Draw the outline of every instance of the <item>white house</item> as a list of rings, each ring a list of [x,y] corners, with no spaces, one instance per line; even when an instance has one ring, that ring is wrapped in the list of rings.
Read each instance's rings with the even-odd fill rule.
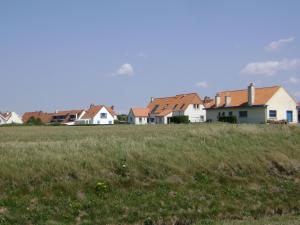
[[[166,124],[170,123],[170,118],[173,116],[179,116],[183,115],[188,116],[189,121],[192,123],[198,122],[202,122],[206,121],[206,113],[205,108],[201,99],[197,93],[191,93],[187,94],[181,94],[174,96],[170,97],[156,98],[151,98],[151,102],[149,103],[147,107],[149,110],[149,123],[162,124]]]
[[[139,125],[146,124],[148,123],[149,109],[147,108],[131,108],[128,115],[128,123],[131,124],[135,124]]]
[[[300,103],[299,101],[297,105],[298,117],[298,123],[300,123]]]
[[[9,124],[21,124],[23,123],[21,118],[18,114],[14,112],[10,112],[2,113],[0,111],[0,125]]]
[[[279,86],[257,88],[251,83],[246,90],[237,90],[225,91],[217,93],[214,100],[206,104],[207,118],[208,121],[218,121],[219,117],[224,116],[236,116],[238,123],[265,123],[272,120],[277,121],[284,120],[290,123],[297,123],[297,111],[296,107],[297,105],[295,101],[283,87]]]
[[[115,115],[112,112],[111,108],[103,105],[91,105],[89,109],[85,111],[84,115],[80,118],[81,119],[76,120],[76,124],[93,124],[97,125],[104,124],[114,124]]]

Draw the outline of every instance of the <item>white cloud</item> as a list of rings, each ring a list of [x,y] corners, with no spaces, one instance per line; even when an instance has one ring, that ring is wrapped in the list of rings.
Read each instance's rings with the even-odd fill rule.
[[[295,37],[291,37],[289,38],[281,39],[276,41],[272,41],[272,42],[264,48],[268,51],[273,51],[277,50],[287,44],[294,41],[295,39]]]
[[[241,71],[241,73],[246,74],[264,75],[269,76],[273,75],[280,71],[285,71],[294,69],[299,66],[300,66],[300,59],[291,59],[293,60],[283,59],[285,60],[277,61],[255,62],[247,64]]]
[[[122,65],[121,66],[118,70],[117,73],[117,75],[124,76],[133,76],[134,74],[134,70],[131,64],[127,63],[126,63]]]
[[[208,88],[208,83],[204,81],[200,81],[202,82],[198,82],[197,81],[196,86],[203,88]]]
[[[300,79],[299,79],[295,77],[290,77],[289,79],[285,81],[285,83],[296,84],[300,83]]]

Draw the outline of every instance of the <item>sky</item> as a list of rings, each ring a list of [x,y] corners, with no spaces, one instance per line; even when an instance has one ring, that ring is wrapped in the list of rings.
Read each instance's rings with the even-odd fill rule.
[[[246,1],[232,0],[163,0],[101,0],[51,0],[46,1],[34,0],[0,0],[0,111],[15,111],[21,114],[27,111],[41,110],[50,112],[67,109],[87,109],[91,103],[96,104],[114,105],[118,112],[125,113],[132,107],[145,107],[152,97],[162,97],[185,93],[196,92],[202,97],[207,96],[214,97],[217,91],[237,89],[245,89],[251,81],[258,87],[282,85],[296,100],[300,101],[300,0],[250,0]]]

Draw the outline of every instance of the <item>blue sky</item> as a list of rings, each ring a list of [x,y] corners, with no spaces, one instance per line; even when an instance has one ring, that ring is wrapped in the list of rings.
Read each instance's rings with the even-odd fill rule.
[[[151,97],[168,96],[181,93],[196,92],[201,96],[214,96],[217,91],[246,88],[249,82],[254,82],[256,86],[283,85],[296,99],[300,100],[300,1],[295,0],[285,1],[281,0],[221,1],[211,0],[207,1],[129,0],[86,1],[72,0],[33,1],[1,0],[0,5],[0,111],[16,111],[20,113],[38,110],[50,111],[77,108],[87,108],[90,103],[114,105],[118,111],[125,112],[132,106],[146,106]]]

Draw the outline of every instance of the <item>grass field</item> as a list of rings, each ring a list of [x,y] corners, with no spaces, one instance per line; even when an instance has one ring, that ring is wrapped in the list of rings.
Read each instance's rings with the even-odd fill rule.
[[[179,225],[196,224],[236,225],[261,224],[283,224],[294,225],[299,220],[300,206],[300,126],[242,125],[201,124],[199,125],[129,126],[57,127],[0,127],[0,224],[46,224],[50,225],[67,224],[175,224]]]

